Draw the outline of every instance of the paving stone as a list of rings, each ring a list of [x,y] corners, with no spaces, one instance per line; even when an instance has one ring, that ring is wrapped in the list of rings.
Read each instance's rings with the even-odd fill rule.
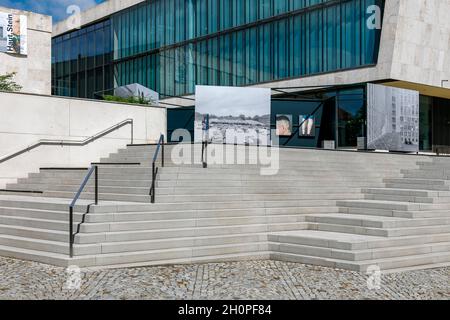
[[[381,284],[379,289],[370,290],[367,284],[368,274],[323,267],[269,260],[148,267],[109,269],[80,269],[81,284],[78,289],[67,288],[68,273],[66,269],[38,263],[0,257],[0,299],[100,299],[104,300],[169,299],[281,299],[285,300],[322,299],[379,299],[424,300],[433,299],[450,300],[450,267],[386,274],[381,274]]]

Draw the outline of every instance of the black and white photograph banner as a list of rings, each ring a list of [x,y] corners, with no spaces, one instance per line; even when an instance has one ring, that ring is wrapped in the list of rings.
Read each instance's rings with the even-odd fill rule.
[[[210,143],[252,145],[271,145],[270,134],[271,94],[271,89],[257,88],[246,88],[211,86],[196,86],[195,107],[194,139],[196,143],[201,143],[204,136],[202,129],[202,122],[206,114],[209,115],[208,139]]]
[[[372,84],[368,84],[367,97],[367,145],[369,150],[382,150],[402,152],[419,152],[419,92],[411,90]]]

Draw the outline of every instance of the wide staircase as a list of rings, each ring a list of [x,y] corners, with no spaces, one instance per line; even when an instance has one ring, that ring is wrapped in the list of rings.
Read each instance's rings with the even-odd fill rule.
[[[63,266],[71,265],[86,266],[163,264],[255,259],[280,259],[363,271],[373,264],[387,270],[409,267],[427,267],[450,263],[450,159],[417,156],[336,151],[265,148],[236,146],[235,151],[245,153],[247,162],[242,164],[214,164],[209,161],[208,168],[201,168],[201,145],[181,146],[191,154],[189,163],[176,163],[181,145],[165,145],[164,168],[158,158],[155,203],[150,203],[149,189],[152,183],[152,163],[156,145],[131,145],[98,162],[99,204],[94,206],[94,178],[90,181],[74,209],[74,257],[69,257],[69,205],[89,168],[41,168],[40,172],[19,180],[0,193],[0,255],[32,260]],[[256,161],[261,153],[272,155],[275,162],[279,157],[279,170],[273,175],[261,174],[267,166]]]

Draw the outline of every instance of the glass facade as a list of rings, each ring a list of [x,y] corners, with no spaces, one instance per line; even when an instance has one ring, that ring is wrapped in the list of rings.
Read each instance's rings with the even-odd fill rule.
[[[233,86],[240,86],[273,81],[376,64],[381,30],[367,28],[367,7],[376,4],[383,8],[385,2],[380,0],[154,0],[146,1],[113,15],[103,22],[53,39],[53,82],[54,94],[93,98],[97,92],[132,83],[139,83],[160,93],[161,97],[193,94],[197,84]]]
[[[100,93],[113,87],[112,66],[112,53],[111,24],[109,19],[84,28],[52,39],[52,93],[55,95],[89,98],[94,98],[96,93]]]

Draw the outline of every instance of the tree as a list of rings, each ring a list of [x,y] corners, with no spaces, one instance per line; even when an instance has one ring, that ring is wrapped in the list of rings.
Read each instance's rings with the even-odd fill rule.
[[[21,90],[22,88],[22,86],[18,85],[13,79],[16,74],[16,72],[11,72],[13,73],[8,73],[5,75],[0,75],[0,91],[16,92]]]

